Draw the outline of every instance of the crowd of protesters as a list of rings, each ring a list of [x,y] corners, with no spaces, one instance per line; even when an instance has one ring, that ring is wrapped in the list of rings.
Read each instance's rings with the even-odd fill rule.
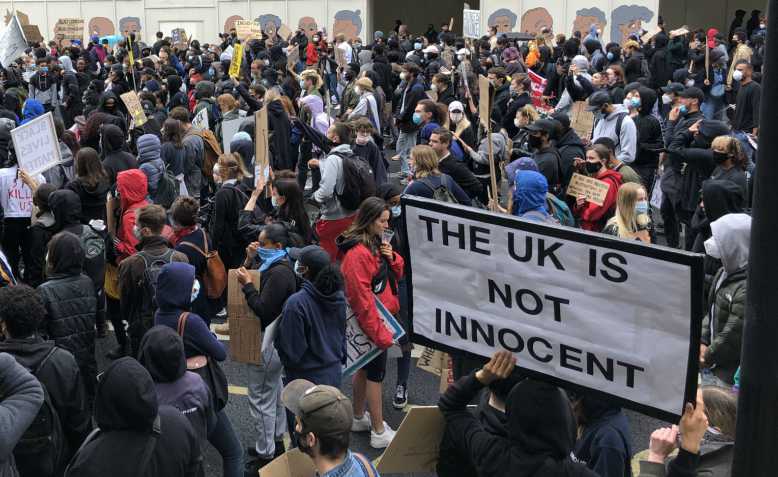
[[[284,436],[312,458],[321,476],[377,476],[369,460],[348,450],[350,432],[369,432],[372,448],[387,448],[396,433],[385,421],[382,400],[389,347],[399,347],[392,405],[401,410],[408,404],[411,345],[406,336],[396,344],[381,320],[375,300],[408,327],[407,252],[400,199],[403,194],[500,211],[528,220],[705,253],[707,302],[700,357],[703,387],[680,421],[681,452],[665,466],[679,431],[676,426],[655,431],[639,475],[688,476],[707,469],[725,473],[731,456],[749,248],[751,180],[755,167],[766,24],[762,16],[744,26],[740,10],[728,35],[715,30],[639,32],[621,44],[604,42],[596,25],[568,36],[544,28],[536,35],[490,35],[467,41],[444,28],[414,37],[400,21],[391,33],[375,32],[370,42],[304,31],[240,41],[234,29],[213,43],[174,44],[160,32],[154,45],[143,44],[131,31],[113,46],[93,36],[86,46],[31,45],[16,61],[0,69],[0,204],[3,213],[0,264],[2,438],[0,474],[11,476],[188,476],[203,475],[203,446],[210,443],[221,455],[224,477],[251,475],[285,451]],[[455,381],[438,402],[446,421],[438,475],[598,475],[602,477],[632,476],[629,422],[619,405],[599,395],[568,392],[514,372],[515,357],[501,351],[489,359],[464,353],[452,356]],[[247,372],[253,446],[245,450],[224,408],[230,397],[222,363],[228,355],[212,328],[226,335],[226,273],[232,269],[263,331],[262,361]],[[37,176],[20,169],[10,131],[47,113],[53,113],[62,161]],[[352,399],[342,394],[347,308],[382,353],[354,374]],[[594,177],[609,188],[602,204],[566,193],[576,174]],[[105,370],[98,367],[96,340],[110,339],[109,322],[116,342]],[[267,114],[268,154],[255,158],[260,118]],[[585,132],[570,119],[573,109],[593,112],[593,128]],[[133,90],[139,96],[145,122],[121,98]],[[486,94],[491,98],[490,118],[479,117],[479,104]],[[486,386],[475,414],[465,407]],[[489,79],[489,92],[478,89],[480,75]],[[250,270],[261,272],[255,284]]]

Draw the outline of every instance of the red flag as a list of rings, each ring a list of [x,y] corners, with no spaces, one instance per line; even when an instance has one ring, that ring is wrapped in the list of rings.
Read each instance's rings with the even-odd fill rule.
[[[531,90],[532,103],[536,108],[541,109],[548,109],[542,99],[543,93],[547,84],[547,80],[541,76],[535,73],[531,70],[528,70],[528,75],[531,81]]]

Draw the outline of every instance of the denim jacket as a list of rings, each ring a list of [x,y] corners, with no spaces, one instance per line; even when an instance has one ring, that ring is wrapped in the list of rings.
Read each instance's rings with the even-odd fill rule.
[[[324,474],[317,473],[317,477],[380,477],[368,458],[359,459],[355,454],[348,450],[343,463],[337,467]],[[370,465],[370,470],[366,469],[364,465]]]

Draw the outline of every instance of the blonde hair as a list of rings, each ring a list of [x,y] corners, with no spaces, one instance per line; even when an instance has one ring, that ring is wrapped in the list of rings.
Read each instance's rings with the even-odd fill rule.
[[[355,83],[355,86],[359,86],[361,88],[366,91],[372,92],[374,91],[373,84],[372,80],[370,78],[366,77],[362,77],[362,78],[357,79]]]
[[[414,162],[415,172],[415,177],[420,178],[427,177],[431,175],[440,175],[440,171],[438,169],[439,160],[436,152],[429,145],[417,145],[412,148],[410,155]]]
[[[724,436],[734,439],[735,435],[737,404],[737,397],[728,389],[716,386],[703,386],[701,389],[703,399],[705,406],[705,412],[709,420],[710,426],[718,428]]]
[[[216,165],[218,168],[218,173],[221,178],[225,180],[235,179],[240,180],[246,177],[250,176],[243,163],[241,156],[237,153],[230,153],[228,154],[222,154],[218,159]]]
[[[313,82],[314,88],[318,90],[323,85],[323,81],[321,77],[316,70],[309,69],[301,72],[300,77],[304,80],[310,80]]]
[[[519,111],[522,117],[526,117],[529,121],[530,124],[540,118],[538,111],[530,104],[523,106]]]
[[[217,102],[222,111],[230,111],[234,110],[238,106],[237,102],[234,97],[230,94],[225,93],[217,97]]]
[[[633,238],[638,231],[638,227],[644,227],[648,225],[650,221],[649,215],[645,214],[638,215],[635,211],[635,206],[638,199],[638,192],[645,189],[642,185],[634,183],[624,183],[618,190],[615,215],[608,221],[607,225],[616,225],[618,236],[624,238]]]

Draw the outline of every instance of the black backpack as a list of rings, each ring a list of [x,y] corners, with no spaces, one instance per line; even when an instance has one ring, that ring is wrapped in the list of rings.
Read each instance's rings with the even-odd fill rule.
[[[175,250],[169,249],[161,255],[152,255],[142,251],[136,254],[143,259],[145,266],[142,279],[139,285],[143,287],[144,293],[141,311],[144,316],[153,316],[158,307],[156,298],[157,284],[158,277],[163,266],[172,262],[172,258]]]
[[[83,264],[83,270],[85,275],[92,279],[96,289],[101,289],[104,282],[106,258],[106,248],[105,237],[90,225],[84,224],[79,237],[85,256]]]
[[[376,188],[373,172],[368,163],[364,160],[352,153],[345,154],[334,152],[329,153],[335,155],[342,159],[342,165],[344,186],[342,193],[336,194],[341,206],[345,209],[351,211],[357,210],[362,202],[369,197],[375,196]]]
[[[65,448],[65,441],[64,434],[58,413],[52,402],[46,387],[41,381],[41,386],[44,393],[44,401],[35,418],[16,445],[13,451],[16,466],[22,476],[47,477],[57,475],[64,463],[61,462]],[[36,367],[29,371],[37,378],[38,373],[57,350],[56,346],[51,349]]]
[[[179,195],[180,183],[167,166],[164,166],[158,181],[156,193],[154,199],[154,203],[161,206],[167,210],[170,208],[175,200]]]

